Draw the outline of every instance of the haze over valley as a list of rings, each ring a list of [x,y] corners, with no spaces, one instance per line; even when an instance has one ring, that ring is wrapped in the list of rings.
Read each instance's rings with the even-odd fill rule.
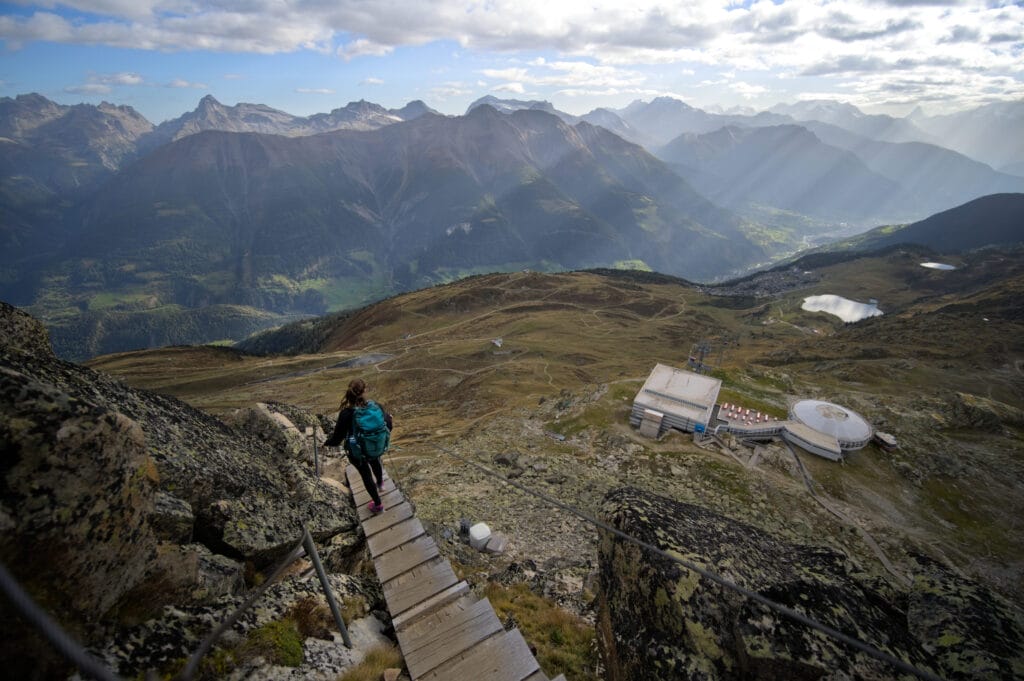
[[[886,224],[908,224],[988,194],[1024,192],[1024,179],[936,144],[927,117],[868,116],[851,106],[809,102],[754,114],[710,114],[667,96],[574,117],[545,102],[481,97],[460,116],[444,116],[419,100],[390,111],[365,100],[303,118],[259,104],[225,105],[206,95],[194,110],[155,126],[127,105],[59,105],[38,94],[0,100],[0,128],[4,141],[2,296],[46,320],[60,354],[77,358],[138,347],[241,339],[252,332],[302,316],[350,308],[390,295],[480,272],[625,267],[649,269],[701,282],[735,277],[811,246]],[[991,104],[962,119],[966,129],[998,106],[1009,139],[1024,125],[1024,103]],[[968,150],[984,156],[988,149],[979,142]]]

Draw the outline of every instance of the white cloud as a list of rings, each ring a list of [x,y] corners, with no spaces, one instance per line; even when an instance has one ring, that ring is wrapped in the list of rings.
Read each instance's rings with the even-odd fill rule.
[[[441,100],[445,100],[453,98],[460,97],[471,94],[474,91],[464,83],[457,81],[449,81],[433,88],[430,91],[431,96]]]
[[[376,77],[368,77],[360,81],[360,85],[366,85],[375,86],[384,84],[384,80]]]
[[[394,47],[377,43],[364,39],[359,39],[345,44],[338,48],[336,54],[347,61],[357,57],[366,56],[385,56],[391,53]]]
[[[87,75],[86,83],[67,87],[63,90],[69,93],[87,95],[110,94],[115,87],[126,86],[136,86],[145,84],[144,78],[139,74],[131,72],[120,72],[116,73],[91,73]]]
[[[750,100],[755,98],[768,92],[768,88],[761,85],[755,85],[740,81],[729,83],[729,88],[740,95],[745,99]]]
[[[167,85],[167,87],[185,89],[187,88],[208,90],[209,86],[203,83],[192,82],[179,78],[171,80]]]
[[[120,73],[104,74],[96,75],[94,79],[98,82],[114,85],[134,86],[143,84],[144,80],[142,76],[136,73],[125,72]]]
[[[756,0],[748,5],[731,0],[641,0],[626,3],[616,0],[553,3],[536,0],[219,0],[203,3],[193,0],[17,0],[29,14],[0,16],[0,38],[9,50],[40,41],[171,51],[186,50],[274,53],[304,50],[331,52],[346,60],[391,54],[396,48],[449,40],[461,46],[459,50],[535,53],[542,50],[556,56],[548,59],[533,58],[487,78],[529,86],[608,91],[640,86],[643,76],[626,69],[671,64],[685,68],[707,67],[734,68],[744,74],[760,73],[820,87],[813,79],[829,79],[828,89],[857,74],[874,74],[869,85],[882,97],[882,78],[896,88],[908,78],[920,81],[929,95],[941,95],[944,90],[926,83],[959,78],[965,85],[955,91],[976,94],[1005,82],[1005,95],[1012,96],[1024,72],[1019,46],[1024,40],[1024,6],[1019,2],[976,0],[781,0]],[[82,13],[70,20],[61,15],[68,7]],[[992,79],[974,80],[981,73]]]
[[[108,94],[112,92],[112,88],[108,85],[100,83],[89,83],[81,85],[66,87],[64,91],[72,94],[89,95]]]
[[[295,93],[306,94],[312,94],[331,95],[336,93],[333,89],[323,88],[295,88]]]
[[[493,88],[493,92],[505,92],[517,94],[522,94],[525,92],[525,88],[522,83],[516,82],[509,82],[497,86]]]

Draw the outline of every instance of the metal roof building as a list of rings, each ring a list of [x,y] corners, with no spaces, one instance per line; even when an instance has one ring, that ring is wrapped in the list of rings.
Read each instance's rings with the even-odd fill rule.
[[[641,435],[656,437],[671,427],[685,432],[703,432],[707,427],[716,404],[721,385],[721,380],[657,363],[634,400],[629,423],[641,429]]]
[[[848,408],[828,402],[816,400],[804,400],[792,405],[790,419],[808,426],[818,432],[834,437],[840,449],[845,452],[861,449],[872,439],[873,429],[863,417]]]

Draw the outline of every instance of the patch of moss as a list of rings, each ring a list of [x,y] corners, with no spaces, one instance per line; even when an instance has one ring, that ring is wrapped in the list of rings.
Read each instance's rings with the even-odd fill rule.
[[[302,638],[294,620],[288,618],[277,621],[270,622],[252,631],[240,646],[238,651],[240,657],[245,658],[260,656],[272,664],[295,667],[301,665],[303,658]]]
[[[594,629],[576,616],[563,610],[548,600],[532,592],[526,584],[515,584],[509,587],[493,582],[487,584],[485,592],[500,620],[504,621],[510,617],[517,623],[525,640],[536,648],[536,657],[542,668],[550,676],[564,674],[568,678],[581,681],[597,681],[598,676],[593,672],[597,665]]]
[[[379,646],[368,651],[360,664],[347,670],[338,677],[336,681],[377,681],[383,677],[384,670],[391,668],[400,668],[403,664],[401,654],[395,646]]]

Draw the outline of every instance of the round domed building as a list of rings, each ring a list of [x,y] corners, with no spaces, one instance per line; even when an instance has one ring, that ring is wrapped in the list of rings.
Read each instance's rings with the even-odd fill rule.
[[[839,448],[844,453],[861,449],[872,439],[873,430],[870,424],[856,412],[837,404],[818,400],[803,400],[794,404],[790,411],[790,420],[804,425],[822,434],[834,437]]]

